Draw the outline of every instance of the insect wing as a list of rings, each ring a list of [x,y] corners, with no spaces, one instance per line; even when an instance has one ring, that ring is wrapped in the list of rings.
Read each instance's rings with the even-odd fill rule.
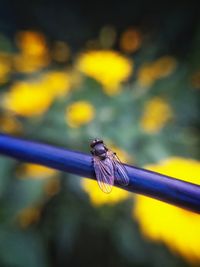
[[[109,151],[108,154],[109,156],[112,160],[114,167],[114,173],[115,177],[119,184],[125,186],[129,184],[129,178],[126,170],[124,166],[116,155],[116,154],[111,151]]]
[[[114,183],[114,170],[112,161],[108,158],[101,160],[97,157],[94,157],[93,159],[94,164],[94,168],[96,176],[100,189],[105,193],[110,193],[112,189],[112,187]]]

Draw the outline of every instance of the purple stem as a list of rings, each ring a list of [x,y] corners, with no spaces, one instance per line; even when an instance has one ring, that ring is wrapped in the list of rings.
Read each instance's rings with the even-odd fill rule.
[[[85,177],[96,179],[95,176],[91,156],[86,154],[52,146],[35,142],[24,140],[6,135],[0,133],[0,153],[3,155],[27,162],[38,164]],[[126,190],[144,195],[163,201],[200,214],[200,186],[162,175],[161,174],[127,165],[125,165],[130,179],[129,185],[125,187],[120,186],[117,184],[115,185]]]

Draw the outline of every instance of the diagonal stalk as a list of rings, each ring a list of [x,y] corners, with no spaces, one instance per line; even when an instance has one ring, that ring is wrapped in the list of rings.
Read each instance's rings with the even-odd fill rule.
[[[26,162],[38,164],[85,177],[96,179],[95,176],[91,156],[86,154],[52,146],[21,139],[6,135],[0,133],[0,154],[24,161]],[[130,179],[129,185],[125,187],[120,186],[116,183],[115,185],[124,189],[125,190],[141,194],[181,207],[200,214],[200,186],[162,175],[161,174],[128,165],[125,165]]]

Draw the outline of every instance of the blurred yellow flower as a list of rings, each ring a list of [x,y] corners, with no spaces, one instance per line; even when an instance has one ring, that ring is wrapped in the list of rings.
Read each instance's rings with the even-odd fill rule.
[[[153,64],[147,63],[146,63],[142,66],[141,67],[138,72],[138,81],[141,86],[146,87],[152,86],[152,85],[157,78],[157,74],[155,70],[152,65]]]
[[[29,207],[27,208],[26,208],[20,211],[17,217],[17,220],[22,228],[26,228],[30,225],[34,223],[37,223],[40,217],[40,209],[36,207]]]
[[[125,52],[130,53],[134,52],[139,49],[140,45],[141,47],[142,40],[142,36],[140,32],[136,29],[135,28],[131,28],[129,29],[128,29],[124,32],[123,33],[120,39],[120,48]]]
[[[40,165],[36,164],[23,164],[20,168],[18,172],[18,177],[21,178],[41,179],[49,178],[50,177],[54,176],[57,172],[56,170]]]
[[[42,33],[31,31],[22,31],[16,34],[16,41],[18,46],[20,50],[20,53],[15,56],[14,59],[15,67],[18,71],[23,72],[31,72],[36,71],[48,65],[50,61],[49,53],[47,47],[46,41],[44,36]]]
[[[177,65],[177,63],[176,59],[171,56],[164,56],[156,60],[153,64],[153,69],[154,67],[156,74],[157,72],[157,78],[165,77],[171,74],[175,69]]]
[[[57,97],[64,96],[68,93],[71,86],[71,79],[67,72],[61,71],[51,71],[44,75],[44,76],[41,81],[41,86],[51,95]]]
[[[0,53],[0,84],[4,83],[8,81],[9,75],[11,71],[11,58],[8,54],[4,53]]]
[[[93,119],[95,115],[95,110],[94,108],[89,102],[85,101],[76,101],[67,107],[66,112],[66,121],[69,126],[73,128],[76,128],[86,124],[93,120]]]
[[[171,108],[167,102],[163,99],[159,97],[154,97],[146,103],[143,114],[141,120],[140,124],[143,130],[148,133],[156,133],[162,129],[172,116],[172,112]]]
[[[177,63],[175,59],[173,57],[169,56],[164,56],[151,63],[146,63],[139,69],[138,74],[138,81],[141,86],[148,87],[152,85],[157,79],[165,77],[171,74],[175,69],[177,65]]]
[[[121,201],[122,201],[126,200],[129,196],[129,194],[127,191],[120,189],[116,187],[113,187],[112,192],[109,194],[102,192],[97,183],[97,181],[95,181],[88,179],[82,179],[82,183],[81,181],[84,190],[88,193],[91,203],[95,206],[100,206],[106,204],[115,204]]]
[[[44,55],[46,52],[47,47],[45,38],[43,34],[38,32],[32,31],[20,31],[22,32],[18,32],[16,36],[16,41],[18,46],[22,52],[23,53],[31,56],[32,55],[37,56]]]
[[[5,94],[5,96],[3,100],[3,105],[6,109],[15,113],[19,115],[26,116],[30,116],[39,115],[43,113],[48,109],[51,104],[53,100],[53,96],[46,90],[44,90],[40,87],[38,83],[30,82],[22,81],[24,82],[17,82],[12,86],[11,87],[9,92]]]
[[[26,54],[18,54],[14,56],[14,65],[15,69],[19,72],[29,73],[40,70],[42,68],[46,67],[49,63],[49,58],[45,56],[46,57],[40,57],[30,56]]]
[[[12,134],[21,133],[23,128],[22,125],[19,120],[15,117],[11,115],[7,114],[4,114],[0,116],[0,131],[3,131],[4,133],[8,133]]]
[[[117,94],[120,90],[120,84],[128,79],[131,74],[133,68],[133,64],[126,58],[120,54],[111,50],[97,50],[95,51],[91,51],[84,53],[80,55],[77,61],[77,66],[78,70],[91,77],[95,79],[103,85],[104,90],[108,95],[112,95]]]
[[[171,250],[178,252],[188,260],[192,262],[200,263],[200,215],[179,208],[147,197],[138,195],[136,198],[136,203],[133,212],[134,216],[139,222],[142,231],[144,235],[154,240],[165,242]],[[174,158],[170,158],[156,165],[151,165],[145,167],[148,169],[154,171],[200,185],[200,162],[195,160],[175,157]]]
[[[55,97],[65,96],[69,91],[71,87],[71,78],[67,72],[61,71],[50,71],[45,74],[39,79],[34,81],[29,80],[25,81],[19,81],[12,85],[9,92],[6,93],[3,102],[3,106],[8,110],[16,113],[23,116],[30,116],[39,115],[45,112],[50,106]]]

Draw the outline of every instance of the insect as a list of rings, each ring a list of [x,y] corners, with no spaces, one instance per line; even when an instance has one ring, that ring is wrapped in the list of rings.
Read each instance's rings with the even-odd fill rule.
[[[94,139],[90,144],[91,149],[92,148],[91,152],[93,156],[93,163],[96,176],[100,189],[105,193],[110,193],[115,180],[116,179],[119,184],[124,186],[128,185],[129,181],[129,178],[127,172],[125,168],[118,158],[116,154],[107,148],[102,140],[98,139]]]

